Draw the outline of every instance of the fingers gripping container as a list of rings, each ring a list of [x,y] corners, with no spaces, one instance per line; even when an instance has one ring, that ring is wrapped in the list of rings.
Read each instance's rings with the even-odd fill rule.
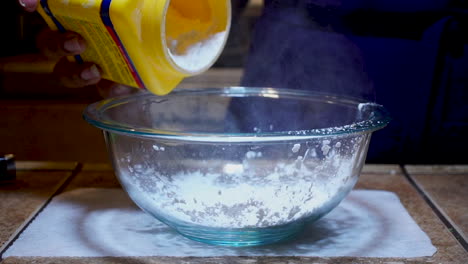
[[[51,28],[62,32],[73,31],[78,33],[85,38],[87,45],[86,52],[69,59],[75,60],[79,63],[85,61],[93,62],[99,65],[103,73],[103,78],[126,85],[146,89],[158,95],[166,94],[173,90],[183,78],[202,73],[212,66],[223,49],[229,32],[231,16],[231,9],[230,0],[40,0],[38,11],[46,21]]]

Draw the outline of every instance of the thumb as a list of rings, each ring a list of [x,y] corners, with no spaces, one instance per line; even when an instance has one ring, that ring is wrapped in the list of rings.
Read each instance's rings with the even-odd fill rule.
[[[19,0],[19,4],[23,7],[24,10],[30,12],[34,12],[36,9],[38,5],[38,1],[40,0]]]

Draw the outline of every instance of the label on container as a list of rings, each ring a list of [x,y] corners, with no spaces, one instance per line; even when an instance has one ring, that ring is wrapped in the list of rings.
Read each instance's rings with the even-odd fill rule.
[[[115,82],[135,87],[143,88],[145,87],[135,67],[118,35],[113,26],[109,13],[109,11],[112,0],[93,1],[85,0],[74,0],[73,4],[86,8],[87,6],[91,10],[99,10],[95,16],[83,13],[83,15],[75,14],[73,18],[61,15],[61,12],[56,12],[49,7],[48,0],[41,0],[40,3],[42,8],[49,19],[46,19],[49,24],[55,26],[60,32],[71,31],[79,33],[87,41],[87,48],[85,52],[80,55],[74,57],[79,64],[85,61],[93,62],[99,65],[103,72],[103,77]],[[73,7],[67,12],[74,12]]]

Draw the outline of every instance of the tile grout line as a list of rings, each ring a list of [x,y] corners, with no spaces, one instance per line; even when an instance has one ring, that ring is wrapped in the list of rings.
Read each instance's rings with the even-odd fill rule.
[[[60,182],[57,186],[58,186],[52,193],[37,209],[33,211],[30,215],[16,230],[4,244],[0,249],[0,262],[3,261],[3,255],[13,244],[26,229],[34,220],[45,208],[49,204],[53,198],[62,192],[69,184],[82,170],[83,165],[81,163],[77,163],[76,167],[70,172],[70,175]]]
[[[442,216],[449,223],[450,227],[448,226],[447,226],[452,234],[456,237],[458,234],[459,238],[458,240],[462,240],[466,243],[468,242],[468,238],[466,237],[464,233],[458,225],[457,225],[437,202],[429,192],[427,192],[423,185],[419,182],[417,178],[413,177],[411,173],[409,171],[408,174],[414,182],[421,190],[424,193],[428,200],[432,202],[434,206]],[[452,230],[456,231],[456,235],[453,231]],[[468,249],[465,248],[467,252],[468,252]]]
[[[404,175],[410,183],[417,191],[431,208],[432,210],[442,222],[448,230],[465,250],[468,252],[468,241],[466,241],[464,236],[460,233],[456,227],[445,213],[440,209],[432,198],[428,196],[415,180],[411,177],[409,173],[403,165],[399,165]]]

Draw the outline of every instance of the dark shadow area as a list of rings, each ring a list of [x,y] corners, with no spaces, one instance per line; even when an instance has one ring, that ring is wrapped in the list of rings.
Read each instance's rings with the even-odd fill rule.
[[[214,69],[245,68],[241,85],[323,91],[359,97],[385,105],[394,119],[386,129],[376,132],[371,141],[367,163],[428,164],[467,164],[468,134],[468,12],[468,4],[461,0],[399,1],[383,0],[374,1],[310,0],[265,0],[264,5],[253,7],[248,5],[249,0],[232,0],[233,10],[232,28],[225,50],[215,65]],[[0,45],[0,100],[50,100],[65,103],[75,101],[90,103],[100,99],[94,86],[76,89],[65,89],[50,73],[51,64],[37,57],[38,50],[35,45],[35,36],[45,25],[38,13],[27,13],[21,10],[17,1],[6,1],[0,11],[0,28],[3,36]]]

